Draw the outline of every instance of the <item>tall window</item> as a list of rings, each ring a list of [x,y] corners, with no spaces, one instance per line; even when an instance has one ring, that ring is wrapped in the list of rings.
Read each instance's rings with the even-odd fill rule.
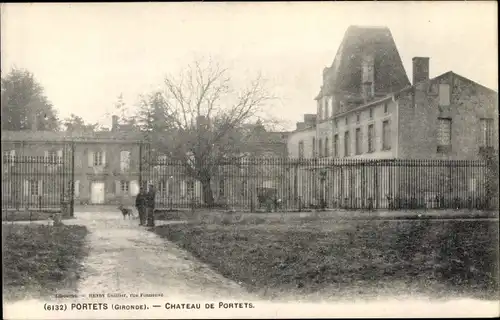
[[[373,119],[373,108],[370,108],[369,111],[369,119]]]
[[[102,151],[98,151],[93,153],[93,165],[95,166],[99,166],[103,165],[103,155]]]
[[[358,112],[356,115],[356,123],[359,123],[360,121],[360,115]]]
[[[481,138],[480,145],[484,147],[492,147],[493,145],[493,119],[491,118],[482,118],[481,120],[480,118]]]
[[[37,196],[40,195],[40,189],[41,181],[37,180],[30,180],[29,189],[30,187],[30,192],[29,194],[33,196]]]
[[[58,156],[57,151],[53,150],[49,150],[51,151],[48,151],[47,157],[49,162],[53,162],[54,163],[58,161]]]
[[[328,137],[326,138],[325,139],[324,154],[325,157],[328,157],[329,155],[329,141]]]
[[[122,180],[121,182],[120,180],[120,191],[123,193],[128,193],[130,188],[130,184],[129,181]]]
[[[439,87],[439,105],[442,106],[449,106],[450,104],[450,85],[448,84],[440,84]]]
[[[362,141],[361,128],[356,128],[355,134],[355,138],[356,154],[359,155],[362,153]]]
[[[374,125],[372,124],[371,123],[368,127],[368,152],[374,152]]]
[[[130,167],[130,152],[128,151],[121,151],[120,154],[120,167],[122,172],[128,171]]]
[[[390,123],[387,119],[386,121],[383,121],[383,138],[382,149],[385,150],[390,150],[391,148],[391,132]]]
[[[313,158],[316,157],[316,140],[314,136],[312,139],[312,156]]]
[[[351,143],[349,131],[345,131],[344,138],[344,157],[346,157],[350,156],[350,149]]]
[[[384,103],[384,108],[383,106],[384,110],[384,114],[387,114],[388,112],[388,103],[386,103],[388,102]]]
[[[303,158],[304,156],[304,141],[299,141],[298,148],[298,156],[299,158]]]
[[[187,194],[191,196],[194,195],[194,188],[195,182],[192,180],[188,180],[186,186],[187,184]],[[224,180],[220,180],[222,181],[222,194],[224,194]],[[220,188],[220,185],[219,186]]]
[[[339,157],[338,146],[338,134],[335,134],[334,137],[333,147],[334,157],[337,158]]]
[[[322,157],[323,156],[322,152],[323,154],[323,149],[322,140],[320,137],[318,144],[319,157]]]
[[[452,120],[448,118],[439,118],[438,121],[438,130],[437,139],[438,137],[437,150],[439,152],[446,152],[450,151],[451,147],[451,128]]]

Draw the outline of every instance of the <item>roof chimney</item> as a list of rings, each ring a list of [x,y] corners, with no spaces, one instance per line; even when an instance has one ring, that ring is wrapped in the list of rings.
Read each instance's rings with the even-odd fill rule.
[[[296,125],[296,129],[297,131],[302,130],[306,128],[306,126],[304,122],[297,122]]]
[[[111,131],[118,131],[119,126],[118,121],[119,117],[117,115],[113,115],[112,118],[112,126]]]
[[[412,59],[413,75],[413,80],[412,84],[414,85],[420,82],[427,81],[429,78],[429,58],[427,57],[415,57]]]
[[[304,114],[304,120],[306,127],[314,127],[316,124],[316,120],[317,118],[316,114]]]

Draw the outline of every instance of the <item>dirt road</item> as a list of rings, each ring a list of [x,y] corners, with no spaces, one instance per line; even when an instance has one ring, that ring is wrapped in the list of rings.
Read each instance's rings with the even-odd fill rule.
[[[166,296],[182,297],[188,299],[208,299],[216,297],[244,298],[248,297],[244,290],[237,284],[223,277],[195,259],[188,253],[143,227],[138,227],[138,220],[124,220],[118,212],[77,212],[74,219],[65,221],[66,224],[86,225],[90,232],[88,243],[90,250],[89,255],[84,262],[85,271],[78,287],[78,293],[86,295],[93,293],[132,293],[141,294],[162,293]]]

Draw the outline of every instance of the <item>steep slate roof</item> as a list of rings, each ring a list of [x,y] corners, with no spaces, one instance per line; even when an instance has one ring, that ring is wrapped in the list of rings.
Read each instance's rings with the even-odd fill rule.
[[[139,132],[111,131],[89,132],[75,132],[61,131],[57,132],[49,131],[38,131],[25,130],[21,131],[1,131],[1,141],[18,141],[47,142],[74,141],[89,142],[138,142],[142,140],[142,136]]]
[[[361,65],[363,54],[374,54],[375,90],[375,95],[381,95],[400,90],[411,84],[404,68],[395,43],[390,30],[386,27],[372,27],[350,26],[346,32],[331,67],[325,70],[325,80],[322,88],[316,99],[320,98],[324,95],[332,95],[336,93],[359,96],[361,89]]]

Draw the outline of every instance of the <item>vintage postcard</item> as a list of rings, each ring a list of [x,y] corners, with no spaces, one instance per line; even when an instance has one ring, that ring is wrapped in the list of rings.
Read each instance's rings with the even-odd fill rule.
[[[117,319],[435,317],[499,316],[499,252],[498,55],[496,2],[383,2],[51,3],[5,3],[1,5],[1,101],[3,318],[8,319]]]

